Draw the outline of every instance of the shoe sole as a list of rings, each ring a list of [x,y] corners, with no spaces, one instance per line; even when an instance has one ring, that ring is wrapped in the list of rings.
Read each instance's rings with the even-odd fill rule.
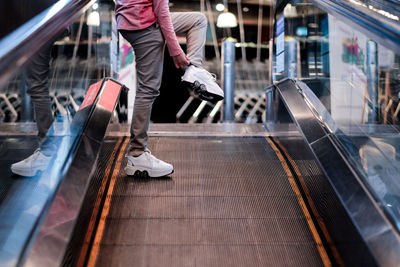
[[[128,176],[132,176],[140,178],[158,178],[166,176],[171,174],[175,171],[174,170],[166,172],[154,172],[138,168],[131,166],[126,166],[125,169],[125,171]]]
[[[35,171],[35,172],[26,171],[22,170],[18,170],[14,168],[11,167],[11,169],[12,173],[13,173],[20,176],[27,177],[32,177],[38,175],[41,171],[40,169]]]
[[[223,100],[225,98],[221,95],[215,94],[208,91],[206,90],[208,89],[204,89],[200,88],[203,86],[206,87],[206,85],[202,84],[197,85],[196,82],[198,81],[192,82],[183,81],[182,83],[186,84],[186,86],[190,88],[193,93],[201,99],[207,101],[215,103],[216,102]]]

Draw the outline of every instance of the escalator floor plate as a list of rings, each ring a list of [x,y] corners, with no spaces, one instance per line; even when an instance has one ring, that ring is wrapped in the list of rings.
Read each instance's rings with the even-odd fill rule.
[[[173,164],[176,172],[168,178],[154,179],[140,179],[126,176],[121,167],[116,182],[101,244],[96,266],[323,266],[320,256],[296,197],[291,188],[286,175],[277,157],[265,139],[261,137],[241,138],[230,137],[216,138],[183,138],[159,137],[150,139],[150,148],[157,157]],[[121,165],[125,166],[126,158]]]

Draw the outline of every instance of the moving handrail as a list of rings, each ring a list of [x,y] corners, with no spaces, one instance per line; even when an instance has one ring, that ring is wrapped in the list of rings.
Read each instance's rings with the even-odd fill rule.
[[[127,88],[111,78],[106,78],[90,86],[87,92],[85,98],[71,124],[78,126],[72,128],[71,134],[74,144],[69,151],[64,152],[67,159],[58,163],[57,168],[59,178],[52,195],[48,198],[45,207],[40,211],[40,216],[25,245],[24,250],[20,253],[17,266],[61,266],[64,254],[67,248],[77,220],[90,180],[90,176],[94,170],[106,130],[121,94],[126,94]]]
[[[77,14],[84,12],[95,0],[61,0],[42,12],[26,23],[4,38],[0,42],[0,87],[4,84],[14,75],[28,62],[30,58],[38,52],[42,46],[56,39],[66,28],[70,24]]]

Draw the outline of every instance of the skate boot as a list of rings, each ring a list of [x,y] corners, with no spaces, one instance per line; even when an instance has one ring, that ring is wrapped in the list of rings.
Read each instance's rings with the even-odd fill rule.
[[[127,175],[145,178],[150,177],[154,178],[166,176],[173,173],[174,170],[172,165],[158,159],[152,155],[150,151],[146,150],[144,153],[137,157],[127,156],[128,160],[125,169]]]
[[[15,174],[22,176],[28,176],[26,177],[34,176],[38,174],[38,172],[42,172],[47,169],[48,166],[52,158],[51,156],[47,156],[39,149],[37,149],[32,155],[25,159],[19,162],[15,163],[11,165],[11,171]]]
[[[219,86],[216,81],[216,77],[205,69],[199,68],[193,65],[191,65],[186,69],[185,73],[182,77],[182,82],[187,83],[190,89],[200,98],[207,101],[212,102],[216,102],[224,99],[224,92]]]

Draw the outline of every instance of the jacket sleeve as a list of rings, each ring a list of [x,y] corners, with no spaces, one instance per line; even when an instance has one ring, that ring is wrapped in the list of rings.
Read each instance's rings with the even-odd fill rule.
[[[155,17],[156,17],[161,28],[163,34],[166,41],[169,52],[171,56],[176,56],[184,52],[183,51],[179,44],[171,21],[169,9],[168,4],[168,0],[153,0],[153,5]]]

